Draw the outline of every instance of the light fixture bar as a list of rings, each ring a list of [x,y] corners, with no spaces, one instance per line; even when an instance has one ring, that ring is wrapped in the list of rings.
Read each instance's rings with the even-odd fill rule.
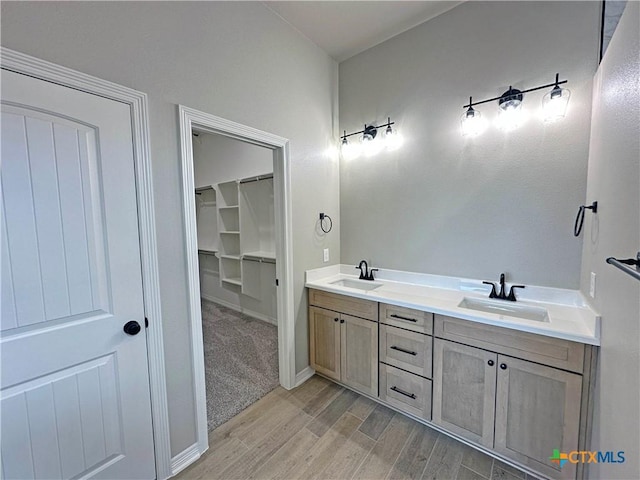
[[[559,75],[557,72],[556,77],[556,81],[552,83],[524,90],[519,91],[519,94],[522,94],[543,89],[557,86],[568,83],[568,80],[559,81]],[[471,102],[461,107],[467,109],[470,107],[495,101],[500,100],[505,94],[492,98],[475,102]]]
[[[376,130],[380,128],[387,127],[388,127],[395,124],[395,122],[391,122],[389,116],[388,118],[388,122],[380,125],[378,126],[369,125],[365,125],[365,129],[363,130],[347,134],[346,133],[346,129],[341,137],[343,139],[345,139],[351,136],[355,135],[362,134],[372,129]]]

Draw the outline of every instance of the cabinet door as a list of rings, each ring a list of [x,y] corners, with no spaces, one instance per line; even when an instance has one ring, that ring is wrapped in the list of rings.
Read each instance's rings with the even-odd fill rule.
[[[575,478],[576,465],[568,461],[561,469],[549,459],[555,449],[566,452],[577,450],[578,442],[582,376],[576,374],[509,357],[499,356],[496,405],[495,450],[554,478]]]
[[[340,338],[340,319],[338,313],[315,307],[309,307],[310,345],[310,362],[312,367],[317,371],[322,374],[339,381],[341,372],[340,349],[341,351]]]
[[[433,422],[451,431],[488,447],[493,447],[496,369],[497,354],[483,350],[439,339],[434,339],[433,405]]]
[[[342,352],[341,379],[343,383],[361,392],[378,397],[378,323],[347,315],[341,313],[341,346]]]

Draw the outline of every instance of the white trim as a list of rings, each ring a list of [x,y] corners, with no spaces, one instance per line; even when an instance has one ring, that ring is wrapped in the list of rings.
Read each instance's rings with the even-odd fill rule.
[[[315,374],[315,371],[310,365],[296,375],[295,383],[295,387],[297,387],[303,384],[304,383]]]
[[[221,305],[228,308],[251,317],[269,324],[277,326],[277,318],[273,318],[248,309],[210,295],[205,294],[201,293],[201,298]]]
[[[156,477],[161,480],[171,477],[171,458],[169,421],[167,399],[159,277],[157,261],[157,251],[149,136],[147,94],[58,65],[5,48],[1,47],[1,64],[2,68],[121,102],[130,105],[131,113],[138,209],[145,314],[151,326],[147,329],[148,356],[152,409],[156,470]]]
[[[277,263],[275,272],[279,282],[277,294],[279,373],[280,384],[287,389],[293,388],[296,379],[295,370],[294,310],[293,293],[292,215],[289,140],[281,137],[187,107],[178,105],[182,174],[182,201],[186,248],[188,297],[189,301],[189,321],[191,325],[192,363],[195,384],[196,424],[198,444],[202,454],[208,447],[208,437],[206,411],[206,396],[198,260],[197,237],[195,209],[192,137],[193,130],[219,134],[266,147],[274,150],[274,201]]]
[[[201,453],[199,449],[198,443],[194,443],[194,444],[184,450],[171,459],[171,474],[172,476],[176,475],[190,465],[196,461],[201,457]]]

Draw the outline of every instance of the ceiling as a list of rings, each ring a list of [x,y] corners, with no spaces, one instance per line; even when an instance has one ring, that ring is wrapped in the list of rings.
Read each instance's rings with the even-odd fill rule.
[[[264,1],[265,5],[334,58],[338,63],[443,13],[463,2],[459,1]]]

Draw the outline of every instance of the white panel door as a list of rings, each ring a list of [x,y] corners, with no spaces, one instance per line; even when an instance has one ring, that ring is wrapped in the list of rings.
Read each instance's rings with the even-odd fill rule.
[[[53,478],[85,478],[134,479],[155,477],[149,387],[130,109],[128,105],[23,75],[2,70],[1,216],[1,315],[0,330],[1,366],[0,392],[2,477],[6,479]],[[126,334],[122,327],[132,320],[142,326],[139,334]]]

